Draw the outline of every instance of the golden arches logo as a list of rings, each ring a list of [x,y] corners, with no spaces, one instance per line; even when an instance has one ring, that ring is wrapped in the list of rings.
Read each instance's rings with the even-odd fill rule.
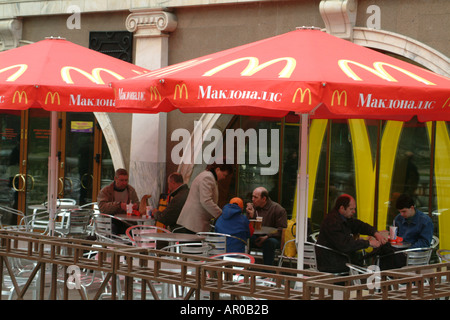
[[[28,104],[28,100],[27,93],[24,91],[15,91],[14,95],[13,96],[12,103],[15,103],[16,97],[18,97],[18,103],[21,103],[23,98],[25,99],[25,104]]]
[[[53,92],[55,93],[48,92],[45,99],[45,104],[48,104],[48,99],[50,98],[51,105],[52,104],[54,104],[57,97],[57,105],[60,105],[60,96],[58,92]]]
[[[448,105],[450,108],[450,97],[448,98],[447,99],[444,103],[442,107],[443,108],[444,108]]]
[[[338,90],[334,90],[333,94],[332,95],[331,102],[331,106],[334,106],[335,95],[337,98],[337,105],[341,105],[341,101],[344,96],[343,105],[346,106],[347,106],[347,94],[346,90],[341,91],[341,92]]]
[[[365,65],[354,61],[342,59],[338,61],[338,65],[344,73],[352,79],[356,81],[362,81],[362,79],[350,68],[349,64],[352,64],[372,73],[377,76],[387,81],[392,82],[399,82],[387,72],[384,67],[389,67],[403,73],[419,82],[423,83],[427,85],[435,85],[435,84],[411,72],[397,66],[388,63],[380,62],[374,62],[373,64],[374,68]]]
[[[300,92],[300,102],[303,103],[304,101],[305,96],[308,92],[309,99],[308,102],[310,106],[312,102],[311,92],[309,88],[306,88],[303,92],[303,89],[302,88],[298,88],[295,92],[294,97],[293,95],[292,103],[294,103],[296,99],[298,93]]]
[[[244,57],[242,58],[236,59],[223,64],[208,71],[202,76],[211,76],[219,72],[240,62],[244,61],[248,61],[247,67],[241,72],[241,76],[251,76],[265,68],[266,68],[273,64],[280,62],[285,62],[286,64],[284,68],[278,73],[280,78],[290,78],[296,66],[296,60],[291,57],[284,57],[271,60],[259,65],[259,59],[255,57]]]
[[[76,67],[66,66],[61,69],[61,76],[63,80],[64,81],[69,84],[74,84],[74,83],[70,75],[70,71],[75,71],[79,73],[87,78],[94,83],[99,84],[105,84],[103,80],[100,75],[101,71],[108,73],[113,76],[117,79],[120,80],[124,79],[122,76],[108,69],[102,68],[94,68],[91,73],[85,71]]]
[[[156,86],[152,86],[149,88],[150,94],[150,100],[152,101],[157,99],[161,100],[161,96],[157,87]]]
[[[175,87],[174,94],[174,100],[178,99],[177,98],[177,93],[179,93],[179,98],[181,99],[183,95],[183,92],[185,92],[185,98],[187,101],[188,97],[188,90],[186,84],[182,84],[182,85],[177,84]]]
[[[16,80],[27,70],[28,66],[25,64],[17,64],[19,65],[15,65],[3,68],[4,69],[0,69],[0,73],[2,73],[15,68],[19,68],[18,69],[15,73],[8,77],[6,81],[11,82],[15,81]]]

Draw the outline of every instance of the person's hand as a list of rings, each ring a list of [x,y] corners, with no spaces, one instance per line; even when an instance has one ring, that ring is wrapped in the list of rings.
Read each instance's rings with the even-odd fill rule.
[[[127,211],[127,204],[123,202],[121,202],[120,205],[121,209],[125,211]]]
[[[380,241],[379,241],[376,239],[372,237],[369,239],[370,245],[370,246],[374,248],[378,248],[381,244]]]
[[[268,238],[268,236],[266,235],[264,236],[259,237],[255,240],[255,244],[259,247],[261,247],[263,244]]]
[[[133,204],[133,208],[132,206],[133,210],[138,210],[139,209],[139,205],[140,204],[137,203]]]
[[[387,243],[387,238],[380,233],[381,232],[376,232],[374,235],[375,239],[379,241],[381,245],[383,245]]]
[[[250,218],[253,218],[255,214],[255,210],[253,205],[250,201],[248,204],[247,202],[246,209],[247,213],[248,213]]]

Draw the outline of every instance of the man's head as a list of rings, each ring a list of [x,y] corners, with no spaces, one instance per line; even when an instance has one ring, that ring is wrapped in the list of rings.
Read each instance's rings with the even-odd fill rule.
[[[252,194],[252,202],[254,207],[263,208],[266,204],[269,198],[268,190],[263,187],[258,187],[256,188],[255,188]]]
[[[415,215],[415,209],[414,205],[415,205],[414,201],[410,196],[406,194],[401,194],[398,198],[396,202],[396,208],[402,216],[406,219],[411,217]]]
[[[356,211],[356,203],[355,199],[351,196],[347,194],[343,194],[338,197],[335,203],[334,209],[338,211],[340,214],[346,218],[352,218]]]
[[[128,173],[126,169],[121,168],[121,169],[116,170],[114,179],[115,183],[115,188],[119,190],[123,190],[127,187],[128,183]]]
[[[212,171],[216,174],[217,180],[217,181],[221,181],[226,179],[227,177],[233,173],[233,165],[225,163],[220,164],[216,163],[215,163],[208,165],[207,170]]]
[[[168,189],[169,193],[173,192],[175,190],[183,184],[184,184],[184,180],[182,175],[180,173],[176,172],[172,173],[168,176]]]

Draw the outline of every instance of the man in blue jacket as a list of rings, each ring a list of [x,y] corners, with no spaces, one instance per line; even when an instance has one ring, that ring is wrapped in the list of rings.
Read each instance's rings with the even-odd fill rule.
[[[250,236],[249,220],[243,213],[243,203],[242,199],[238,198],[233,198],[230,202],[223,207],[221,216],[217,220],[215,226],[215,232],[220,233],[227,234],[238,237],[247,242],[247,241]],[[246,253],[245,244],[241,241],[231,238],[227,238],[227,252],[239,252]]]
[[[430,217],[414,207],[414,201],[408,194],[401,194],[396,202],[396,208],[400,213],[394,218],[394,223],[398,228],[398,236],[402,237],[404,242],[412,244],[409,248],[430,248],[433,235],[433,224]]]

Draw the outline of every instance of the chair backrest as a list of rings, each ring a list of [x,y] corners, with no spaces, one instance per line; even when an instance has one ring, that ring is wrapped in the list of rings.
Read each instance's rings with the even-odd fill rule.
[[[204,256],[209,256],[210,251],[214,249],[214,246],[210,244],[200,243],[184,243],[180,244],[170,245],[160,249],[163,251],[170,251],[178,253],[195,255]]]
[[[89,224],[93,215],[93,210],[89,209],[74,209],[70,211],[69,216],[68,227],[68,231],[67,235],[82,235],[87,234]]]
[[[211,258],[220,259],[227,261],[255,264],[255,259],[252,255],[245,253],[221,253],[223,254],[219,254],[211,256]]]
[[[439,243],[440,242],[438,237],[434,235],[433,235],[431,243],[431,247],[432,249],[436,249],[438,247]]]
[[[415,249],[404,250],[407,255],[407,260],[406,265],[411,266],[421,265],[425,265],[429,264],[430,259],[432,251],[432,248],[419,248]]]
[[[441,263],[442,262],[450,262],[450,250],[446,249],[438,249],[436,253]]]
[[[310,238],[315,242],[317,242],[317,239],[319,235],[319,232],[315,232],[311,234],[310,233]]]
[[[316,270],[317,270],[317,265],[315,249],[314,244],[306,242],[305,244],[304,242],[304,254],[303,259],[304,265],[309,267],[309,269]]]
[[[201,241],[206,244],[210,244],[214,246],[214,249],[210,251],[209,255],[216,255],[220,254],[227,253],[227,240],[231,239],[242,242],[246,249],[244,250],[247,250],[247,242],[244,240],[238,237],[232,235],[220,233],[212,232],[198,232],[197,235],[203,236],[204,240]]]
[[[112,217],[108,215],[102,214],[96,214],[94,218],[94,228],[95,232],[101,235],[109,237],[112,233]]]
[[[156,240],[145,237],[145,233],[146,234],[161,232],[170,233],[170,231],[166,229],[155,226],[149,225],[136,225],[130,227],[126,230],[126,234],[135,246],[139,247],[152,248],[156,248]]]

